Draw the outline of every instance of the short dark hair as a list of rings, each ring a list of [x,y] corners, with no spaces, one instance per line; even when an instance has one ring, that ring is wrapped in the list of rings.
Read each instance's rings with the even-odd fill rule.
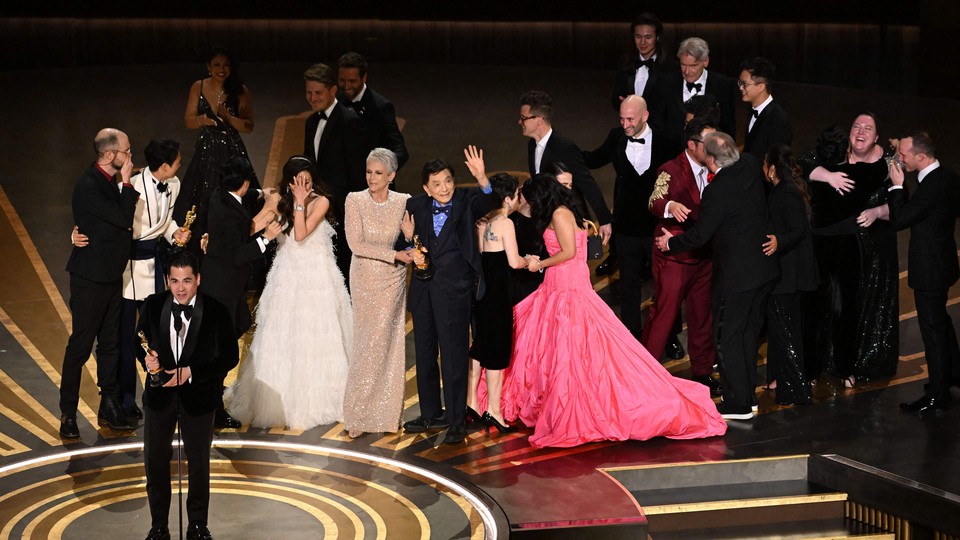
[[[452,166],[442,159],[435,159],[428,161],[423,165],[421,173],[422,179],[422,184],[425,185],[428,183],[430,176],[446,170],[450,172],[451,177],[455,177],[455,172]]]
[[[338,73],[336,73],[328,66],[322,63],[318,63],[313,65],[304,72],[303,77],[305,81],[314,81],[324,85],[329,89],[336,87],[338,84]]]
[[[246,158],[238,156],[233,158],[223,165],[221,169],[221,176],[220,185],[222,189],[233,192],[239,189],[245,181],[251,180],[254,176],[254,172],[251,164]]]
[[[836,165],[845,162],[847,155],[849,140],[847,132],[842,129],[839,125],[835,124],[825,127],[818,137],[814,152],[815,157],[820,165]]]
[[[754,82],[766,84],[767,90],[770,93],[772,84],[776,77],[776,68],[773,62],[763,57],[753,57],[745,60],[740,64],[740,71],[747,71],[750,75]]]
[[[185,249],[176,252],[168,257],[166,272],[169,275],[171,268],[190,268],[194,275],[199,275],[199,263],[196,256],[191,252]]]
[[[703,142],[701,135],[704,129],[711,128],[716,130],[716,125],[710,118],[704,117],[695,117],[689,122],[685,126],[683,131],[684,143],[691,140]]]
[[[517,191],[519,183],[517,177],[505,172],[498,172],[489,178],[490,187],[497,201],[501,204],[505,198],[514,196]]]
[[[150,170],[153,172],[157,171],[162,165],[167,164],[172,166],[179,154],[179,144],[176,140],[170,139],[152,139],[147,145],[144,151],[144,156]]]
[[[711,121],[713,127],[719,124],[720,116],[721,115],[719,105],[716,97],[711,94],[703,94],[692,96],[684,105],[684,111],[693,115],[694,118],[705,118]]]
[[[908,137],[912,139],[912,149],[914,154],[922,153],[932,159],[935,159],[935,148],[933,140],[927,132],[918,130],[909,133],[904,137]]]
[[[354,52],[349,52],[342,55],[338,60],[338,69],[343,68],[358,68],[360,78],[366,75],[368,64],[364,57],[358,53]]]
[[[532,90],[523,94],[520,99],[520,106],[529,105],[532,114],[541,116],[545,121],[550,121],[552,117],[552,98],[545,92],[537,90]]]

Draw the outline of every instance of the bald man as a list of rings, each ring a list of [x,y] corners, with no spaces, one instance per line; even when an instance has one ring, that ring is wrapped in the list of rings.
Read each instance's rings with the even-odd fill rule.
[[[642,329],[640,313],[642,272],[651,265],[652,238],[656,219],[645,210],[655,183],[657,169],[679,152],[679,143],[674,139],[653,131],[647,122],[649,115],[645,99],[636,94],[625,98],[620,107],[620,126],[611,130],[606,139],[597,149],[584,153],[584,160],[589,168],[594,169],[612,163],[617,174],[614,189],[613,232],[621,269],[621,318],[625,326],[639,339]]]
[[[97,133],[93,144],[97,157],[76,182],[72,197],[73,217],[79,231],[90,239],[86,247],[73,249],[66,268],[70,275],[70,306],[72,314],[72,332],[65,350],[60,391],[61,426],[60,435],[65,438],[79,438],[76,415],[79,399],[81,372],[96,339],[97,382],[101,397],[98,413],[98,423],[116,430],[130,430],[136,428],[121,412],[117,370],[119,359],[119,326],[121,307],[122,275],[130,253],[133,220],[139,195],[130,182],[133,165],[131,144],[126,133],[113,128],[104,128]]]

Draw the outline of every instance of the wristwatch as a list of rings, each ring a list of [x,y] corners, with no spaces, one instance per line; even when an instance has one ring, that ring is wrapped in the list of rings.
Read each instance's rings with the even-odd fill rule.
[[[295,207],[295,211],[300,212],[304,210],[304,206],[300,204],[297,204]]]

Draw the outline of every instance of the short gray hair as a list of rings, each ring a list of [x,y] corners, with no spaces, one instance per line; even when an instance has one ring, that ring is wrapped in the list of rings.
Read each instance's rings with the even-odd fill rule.
[[[385,166],[388,173],[395,173],[398,168],[398,160],[396,154],[392,151],[385,148],[379,147],[374,149],[367,155],[367,161],[375,160]]]
[[[721,168],[731,166],[741,158],[735,142],[730,135],[722,132],[711,132],[704,137],[705,151],[707,155],[713,157],[717,165]]]
[[[98,156],[102,156],[106,152],[115,150],[119,150],[119,144],[118,131],[115,129],[109,128],[100,131],[94,142],[94,149]]]
[[[693,57],[699,62],[706,60],[709,56],[710,50],[706,41],[698,37],[691,37],[684,40],[679,46],[677,55],[678,59],[682,55],[689,55]]]

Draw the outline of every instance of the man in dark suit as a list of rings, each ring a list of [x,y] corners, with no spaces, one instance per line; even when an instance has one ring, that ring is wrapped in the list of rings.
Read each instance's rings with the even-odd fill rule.
[[[793,131],[787,112],[771,96],[772,84],[775,77],[775,65],[764,57],[755,57],[744,61],[740,66],[741,72],[737,82],[743,101],[751,105],[751,115],[747,127],[747,133],[742,153],[750,154],[760,166],[763,162],[767,151],[773,144],[783,144],[788,146],[792,143]]]
[[[918,322],[925,350],[929,381],[924,395],[917,400],[900,404],[903,409],[914,412],[945,409],[951,402],[949,388],[960,384],[960,351],[952,320],[946,309],[949,288],[957,281],[960,274],[955,237],[957,210],[960,206],[960,176],[942,165],[936,160],[933,141],[927,133],[916,132],[900,140],[898,154],[903,164],[902,168],[895,163],[890,165],[890,177],[893,184],[889,192],[889,208],[891,221],[897,229],[911,228],[908,256],[908,284],[914,291]],[[918,171],[918,186],[908,201],[904,185],[904,171]]]
[[[116,430],[129,430],[135,427],[122,413],[117,373],[119,362],[121,296],[123,271],[129,259],[133,220],[139,195],[129,182],[133,167],[131,145],[126,134],[114,128],[104,128],[97,133],[94,143],[97,159],[77,180],[72,197],[73,218],[79,232],[89,237],[89,245],[73,248],[66,268],[70,275],[72,330],[64,355],[60,388],[61,436],[65,438],[79,438],[76,414],[78,407],[82,369],[97,339],[97,383],[100,388],[101,399],[98,411],[98,423]]]
[[[663,354],[683,302],[686,302],[687,326],[687,341],[693,380],[709,387],[714,398],[722,395],[722,387],[712,376],[716,353],[712,338],[713,324],[711,309],[711,285],[712,263],[706,247],[685,252],[653,250],[653,277],[655,292],[641,341],[655,359]],[[705,119],[695,118],[685,126],[686,149],[657,170],[656,185],[648,201],[649,212],[659,221],[654,230],[655,239],[661,237],[665,231],[678,236],[691,229],[698,222],[701,212],[701,196],[707,184],[706,156],[703,140],[707,134],[715,132],[714,124]]]
[[[347,243],[343,226],[346,195],[350,192],[366,189],[365,171],[367,155],[373,147],[363,121],[354,111],[337,100],[337,80],[335,71],[324,64],[314,64],[304,74],[306,98],[315,114],[310,115],[305,122],[304,154],[316,164],[322,181],[331,192],[332,207],[336,217],[335,229],[337,233],[335,241],[337,264],[349,287],[349,270],[352,254]]]
[[[643,270],[651,266],[652,235],[656,221],[650,213],[637,211],[647,203],[653,190],[657,169],[675,154],[678,143],[652,130],[647,123],[648,115],[645,99],[637,95],[630,95],[625,98],[620,107],[620,127],[612,129],[601,146],[594,150],[583,154],[585,163],[589,168],[594,169],[612,163],[617,174],[614,189],[613,231],[621,270],[620,275],[622,296],[621,309],[621,318],[625,326],[639,339],[641,332],[641,287]]]
[[[663,53],[662,37],[663,25],[657,17],[650,13],[641,13],[631,22],[631,35],[636,51],[632,50],[621,59],[621,65],[615,75],[614,91],[610,101],[615,110],[619,112],[621,103],[628,95],[638,95],[644,97],[649,104],[657,99],[656,85],[662,74],[675,72],[678,66],[677,61]]]
[[[407,162],[409,155],[397,121],[394,105],[383,96],[367,86],[367,63],[363,56],[353,51],[341,56],[338,61],[338,69],[339,91],[336,98],[345,105],[352,108],[363,121],[375,146],[389,149],[395,153],[398,163],[398,170]]]
[[[236,157],[223,166],[219,189],[212,194],[209,203],[208,249],[203,261],[202,272],[208,278],[204,281],[203,292],[226,306],[231,314],[237,339],[243,335],[252,324],[252,319],[246,300],[246,284],[252,265],[257,261],[262,260],[268,244],[280,233],[281,227],[277,221],[270,222],[259,236],[251,236],[252,219],[245,203],[246,198],[257,198],[256,192],[249,190],[254,171],[246,158]],[[217,428],[239,429],[242,424],[227,413],[221,402],[214,422]]]
[[[144,459],[147,482],[146,487],[151,517],[151,528],[146,540],[169,540],[168,517],[171,499],[171,474],[172,440],[178,423],[188,464],[189,491],[186,504],[189,521],[187,540],[211,539],[207,526],[209,499],[210,453],[213,435],[215,411],[220,401],[220,385],[224,375],[239,363],[239,353],[231,314],[226,307],[211,297],[197,293],[200,280],[196,258],[186,250],[170,257],[168,279],[169,291],[151,295],[141,309],[138,329],[143,332],[151,350],[149,354],[142,350],[138,354],[146,371],[162,370],[165,374],[163,386],[147,385],[143,394],[144,416]]]
[[[714,132],[704,136],[707,169],[713,174],[703,192],[699,219],[691,229],[677,236],[666,230],[656,241],[660,251],[681,252],[699,248],[710,242],[713,262],[713,305],[714,339],[723,385],[723,400],[717,407],[723,418],[745,420],[753,418],[752,409],[756,384],[756,365],[758,337],[765,318],[766,300],[779,273],[777,259],[764,254],[765,247],[775,253],[775,239],[769,234],[768,208],[758,167],[748,155],[741,158],[733,138],[724,133]]]
[[[736,85],[733,80],[716,72],[707,70],[709,63],[709,46],[702,38],[692,37],[681,42],[677,55],[680,63],[680,72],[666,74],[660,78],[658,86],[658,99],[652,103],[650,122],[657,130],[678,139],[681,138],[685,115],[684,103],[694,96],[708,94],[713,95],[719,105],[720,114],[719,129],[736,139],[736,131],[734,111]]]
[[[470,320],[472,302],[483,295],[484,286],[480,255],[477,248],[475,219],[480,216],[484,197],[479,196],[481,191],[490,193],[487,177],[481,172],[475,175],[482,189],[455,189],[453,168],[441,159],[426,162],[422,170],[422,180],[425,194],[412,196],[405,206],[415,225],[414,235],[426,249],[433,269],[433,276],[426,280],[415,277],[409,281],[408,308],[412,313],[416,351],[417,385],[420,407],[420,416],[403,424],[405,432],[416,433],[449,426],[443,443],[456,444],[464,442]],[[414,238],[399,238],[396,249],[404,249],[413,245]],[[413,254],[415,264],[423,264],[423,256],[418,252]],[[441,377],[446,414],[441,406]]]
[[[530,138],[527,149],[529,170],[531,177],[546,170],[552,163],[562,162],[572,173],[574,191],[585,200],[592,210],[600,224],[600,233],[605,244],[612,234],[612,217],[600,189],[584,162],[582,152],[575,143],[552,129],[552,98],[543,91],[529,91],[521,96],[520,117],[518,122],[524,135]]]

